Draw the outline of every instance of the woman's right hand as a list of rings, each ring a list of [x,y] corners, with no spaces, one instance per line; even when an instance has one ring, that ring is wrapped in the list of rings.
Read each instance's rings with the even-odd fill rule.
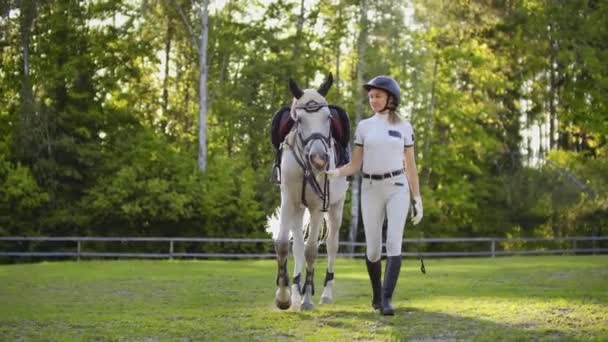
[[[331,169],[324,172],[329,178],[335,178],[340,177],[340,170],[338,169]]]

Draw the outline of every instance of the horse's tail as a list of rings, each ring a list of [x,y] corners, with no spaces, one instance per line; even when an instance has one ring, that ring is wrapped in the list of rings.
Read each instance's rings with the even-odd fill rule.
[[[267,216],[267,219],[265,229],[266,232],[271,235],[272,239],[275,240],[277,239],[280,229],[280,206],[275,209],[275,210],[271,215]],[[290,237],[291,239],[291,235],[290,233]]]
[[[275,209],[272,215],[267,216],[265,230],[275,241],[278,236],[280,229],[280,206]],[[307,239],[310,225],[310,212],[306,209],[305,209],[302,222],[302,228],[304,235],[305,239]],[[324,240],[326,238],[325,233],[326,229],[322,228],[323,229],[320,235],[320,240]],[[290,230],[289,237],[292,240],[292,233]],[[325,225],[322,226],[325,227]]]

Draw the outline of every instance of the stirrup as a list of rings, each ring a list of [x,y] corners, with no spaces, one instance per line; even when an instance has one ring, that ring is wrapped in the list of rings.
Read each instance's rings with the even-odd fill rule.
[[[281,177],[280,166],[277,164],[275,164],[272,168],[271,172],[270,181],[272,183],[276,185],[280,185],[281,183]]]

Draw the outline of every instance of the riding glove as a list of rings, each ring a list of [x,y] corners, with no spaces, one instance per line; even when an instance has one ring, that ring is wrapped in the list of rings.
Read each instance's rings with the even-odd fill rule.
[[[415,226],[416,225],[420,222],[423,216],[423,209],[421,196],[415,196],[412,201],[412,215],[411,213],[412,218],[412,222]]]

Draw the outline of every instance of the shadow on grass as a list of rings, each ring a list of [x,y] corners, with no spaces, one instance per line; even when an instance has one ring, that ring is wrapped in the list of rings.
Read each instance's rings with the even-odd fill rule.
[[[592,336],[577,335],[557,330],[546,330],[531,324],[524,324],[516,325],[499,323],[487,320],[466,317],[437,312],[431,312],[409,307],[398,307],[394,316],[383,316],[371,309],[367,312],[358,307],[351,310],[335,310],[311,313],[306,315],[308,319],[314,319],[318,327],[331,327],[341,330],[346,334],[353,332],[358,332],[359,340],[405,340],[409,341],[424,340],[493,340],[509,341],[516,340],[574,340],[587,339]]]

